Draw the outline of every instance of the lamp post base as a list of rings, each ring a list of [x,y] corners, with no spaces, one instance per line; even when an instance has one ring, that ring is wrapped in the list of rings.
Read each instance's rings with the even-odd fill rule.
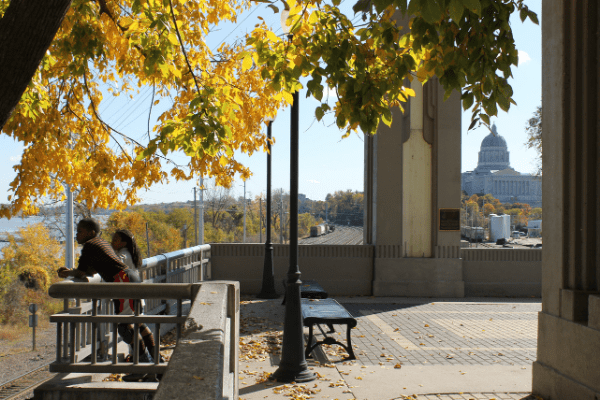
[[[290,368],[280,364],[279,368],[269,377],[269,380],[285,383],[289,383],[294,382],[299,383],[312,381],[316,379],[317,375],[313,372],[309,370],[307,364],[299,368],[305,368],[299,370],[294,368]]]

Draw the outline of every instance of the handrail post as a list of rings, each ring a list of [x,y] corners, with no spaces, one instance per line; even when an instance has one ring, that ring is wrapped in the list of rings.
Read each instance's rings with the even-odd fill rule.
[[[91,352],[92,350],[91,359],[91,364],[94,365],[96,364],[97,348],[97,327],[98,323],[92,322],[92,335]],[[92,302],[92,316],[97,316],[97,299],[93,299]]]

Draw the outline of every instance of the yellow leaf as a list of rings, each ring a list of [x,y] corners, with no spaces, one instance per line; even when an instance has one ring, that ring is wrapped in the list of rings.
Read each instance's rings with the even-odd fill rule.
[[[179,42],[176,35],[174,33],[170,33],[167,38],[168,38],[169,42],[174,45],[178,45],[179,43]]]
[[[280,40],[280,38],[271,31],[267,31],[267,37],[270,41],[275,42],[281,41]]]
[[[253,63],[252,58],[250,54],[246,54],[246,55],[243,60],[242,65],[242,70],[243,72],[248,70],[252,67]]]
[[[282,94],[283,97],[288,104],[293,104],[293,98],[292,94],[286,91],[283,91]]]

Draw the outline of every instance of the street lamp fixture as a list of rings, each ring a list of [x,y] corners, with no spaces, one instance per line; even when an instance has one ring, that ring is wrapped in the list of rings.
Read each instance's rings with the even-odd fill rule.
[[[305,382],[315,380],[317,377],[315,373],[309,370],[304,353],[304,345],[303,324],[301,311],[300,280],[301,275],[298,265],[298,216],[299,128],[299,92],[294,92],[293,97],[293,103],[291,109],[290,164],[290,241],[289,247],[290,257],[286,283],[284,328],[281,360],[278,369],[271,375],[270,379],[282,382]],[[284,10],[281,15],[282,27],[291,41],[290,29],[287,23],[288,11]]]
[[[263,299],[274,299],[280,297],[276,294],[274,279],[273,252],[273,245],[271,241],[271,179],[272,175],[271,162],[271,154],[272,124],[275,118],[267,118],[267,125],[268,150],[267,157],[267,182],[266,205],[265,220],[266,218],[266,231],[265,254],[263,273],[262,288],[257,297]]]

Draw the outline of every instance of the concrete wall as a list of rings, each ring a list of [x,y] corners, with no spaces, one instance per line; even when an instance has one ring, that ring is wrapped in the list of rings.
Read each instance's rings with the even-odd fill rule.
[[[462,264],[462,281],[454,283],[464,285],[464,295],[468,297],[483,296],[521,296],[528,297],[541,295],[541,249],[524,250],[504,249],[461,249],[461,259],[424,259],[441,263],[448,263],[449,272],[456,270]],[[316,279],[330,295],[372,295],[374,282],[373,255],[374,246],[365,245],[361,246],[313,245],[299,247],[299,267],[302,279]],[[213,279],[239,281],[242,294],[257,294],[261,291],[265,244],[212,244],[212,263]],[[274,245],[275,286],[278,293],[283,294],[283,281],[287,273],[289,257],[287,245]],[[451,292],[441,292],[432,286],[427,292],[430,297],[463,297]],[[400,253],[390,254],[390,261],[400,264],[407,259],[401,257]],[[404,296],[416,296],[407,285],[406,290],[401,290]],[[402,282],[401,276],[391,280]],[[402,275],[402,267],[396,273]]]
[[[541,297],[542,261],[542,249],[461,249],[461,255],[463,262],[463,275],[466,297],[492,296],[527,297]]]
[[[371,295],[373,246],[354,246],[312,245],[310,246],[299,246],[299,269],[301,273],[301,279],[310,279],[317,280],[324,289],[331,295]],[[265,248],[264,244],[212,244],[212,278],[219,280],[236,280],[240,282],[241,294],[257,294],[261,291]],[[274,245],[273,260],[275,275],[275,286],[277,293],[283,294],[283,286],[282,281],[286,276],[289,266],[289,248],[285,245]]]

